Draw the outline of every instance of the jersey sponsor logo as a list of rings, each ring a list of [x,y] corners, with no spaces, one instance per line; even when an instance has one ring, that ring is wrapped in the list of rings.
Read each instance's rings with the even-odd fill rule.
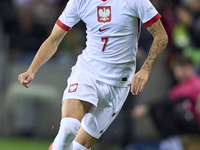
[[[99,32],[102,32],[109,29],[110,27],[103,29],[99,28]]]
[[[68,93],[71,93],[76,92],[78,85],[78,83],[74,83],[76,84],[71,84],[69,88]]]
[[[97,6],[97,12],[98,22],[104,22],[102,23],[109,22],[111,21],[111,6]]]

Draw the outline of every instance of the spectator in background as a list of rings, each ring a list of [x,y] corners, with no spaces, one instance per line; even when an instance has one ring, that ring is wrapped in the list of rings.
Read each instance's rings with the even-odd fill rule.
[[[61,13],[58,8],[58,2],[60,1],[54,0],[13,0],[13,3],[14,7],[25,9],[28,9],[33,15],[35,23],[36,22],[44,26],[49,30],[51,30],[52,26],[60,13]],[[52,13],[51,14],[51,15],[48,14]]]
[[[44,26],[40,25],[41,24],[36,23],[34,15],[32,11],[31,10],[33,4],[33,0],[23,0],[19,1],[17,0],[13,0],[14,9],[16,18],[13,22],[11,27],[10,28],[10,60],[15,61],[17,61],[20,57],[24,57],[20,60],[32,59],[37,50],[42,42],[44,41],[47,36],[47,31]],[[29,56],[28,57],[28,58],[25,57]]]
[[[172,61],[173,72],[175,77],[178,82],[178,84],[172,88],[169,92],[169,99],[173,101],[175,101],[183,98],[187,98],[190,102],[191,105],[190,110],[193,114],[194,116],[197,120],[200,126],[200,114],[198,109],[197,111],[197,105],[199,100],[200,92],[200,77],[195,73],[194,66],[191,59],[187,58],[183,56],[179,56],[173,63]]]
[[[14,14],[15,18],[9,28],[10,44],[10,60],[14,61],[21,60],[32,60],[34,55],[41,44],[47,37],[50,32],[50,30],[55,21],[60,13],[57,8],[58,6],[58,2],[54,0],[12,0],[12,2],[14,10]],[[19,58],[23,56],[23,59]]]
[[[33,59],[33,56],[37,51],[42,42],[46,39],[52,28],[52,26],[61,12],[65,6],[67,1],[59,0],[60,1],[54,0],[12,0],[13,8],[14,12],[12,21],[6,23],[6,30],[9,35],[10,39],[10,60],[14,61],[14,62],[19,60],[22,61],[28,61]],[[85,25],[82,24],[84,23],[80,23],[75,26],[69,34],[71,35],[70,38],[65,37],[61,44],[60,49],[65,49],[65,51],[58,51],[60,52],[54,56],[58,61],[62,62],[65,57],[70,58],[76,56],[79,51],[77,50],[85,46],[85,33],[81,32],[85,30]],[[78,45],[74,43],[81,43]]]
[[[189,32],[189,28],[192,24],[193,20],[193,16],[189,10],[189,9],[182,5],[176,7],[175,12],[177,18],[177,22],[173,29],[172,33],[172,37],[174,45],[174,53],[182,53],[182,49],[191,45],[191,36]]]
[[[200,133],[200,113],[199,106],[200,97],[199,99],[200,93],[200,78],[195,72],[193,64],[190,59],[183,56],[178,56],[173,62],[173,71],[174,75],[178,82],[168,93],[168,98],[153,104],[141,105],[137,105],[133,110],[133,115],[138,118],[144,115],[149,112],[150,112],[155,124],[163,136],[164,137],[176,134],[189,133]],[[178,103],[174,101],[180,102]]]
[[[184,0],[185,4],[188,8],[193,16],[193,22],[192,22],[190,27],[189,28],[189,32],[191,36],[192,44],[191,46],[184,48],[184,52],[183,50],[184,55],[185,55],[191,58],[195,64],[197,73],[200,73],[200,68],[199,70],[200,62],[200,41],[199,43],[200,35],[200,1],[198,0],[190,0],[188,1]]]
[[[174,59],[172,58],[177,56],[176,55],[182,54],[186,56],[191,58],[194,63],[197,73],[200,73],[199,67],[200,63],[200,46],[199,42],[200,36],[200,1],[198,0],[181,0],[179,5],[176,6],[175,10],[175,14],[177,19],[176,24],[173,29],[172,32],[172,37],[174,48],[173,46],[172,51],[170,54],[170,59]]]

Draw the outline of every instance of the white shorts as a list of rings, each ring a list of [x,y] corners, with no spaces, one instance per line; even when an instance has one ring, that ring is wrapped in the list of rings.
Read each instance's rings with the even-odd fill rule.
[[[84,101],[86,101],[94,105],[90,112],[85,115],[82,120],[81,125],[85,131],[95,138],[97,139],[101,136],[116,117],[121,109],[128,95],[130,89],[127,85],[127,87],[120,87],[109,85],[103,82],[97,80],[91,77],[87,74],[75,66],[75,67],[72,68],[72,72],[69,78],[68,79],[68,85],[64,92],[63,97],[63,101],[69,99],[78,99]]]

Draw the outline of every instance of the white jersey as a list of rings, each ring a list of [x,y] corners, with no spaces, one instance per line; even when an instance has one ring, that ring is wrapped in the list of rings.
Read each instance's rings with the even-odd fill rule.
[[[56,23],[63,29],[67,31],[77,23],[80,19],[86,24],[87,30],[87,37],[86,48],[79,57],[77,64],[84,66],[89,73],[99,80],[115,86],[127,86],[127,83],[130,82],[135,70],[135,65],[138,42],[140,31],[140,22],[142,21],[146,27],[150,26],[152,24],[157,21],[161,17],[149,0],[69,0],[65,9],[59,18]],[[80,69],[84,69],[81,66]]]

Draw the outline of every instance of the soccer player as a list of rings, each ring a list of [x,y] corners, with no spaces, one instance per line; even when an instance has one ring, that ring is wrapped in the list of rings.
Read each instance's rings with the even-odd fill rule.
[[[62,111],[62,117],[59,131],[53,143],[52,150],[88,150],[105,131],[118,114],[130,90],[135,95],[142,91],[151,70],[165,48],[168,42],[168,38],[164,28],[160,20],[161,15],[156,10],[149,0],[69,0],[65,9],[57,21],[50,35],[47,39],[41,46],[30,66],[27,71],[19,75],[18,79],[24,86],[28,88],[28,84],[32,81],[38,69],[55,53],[60,42],[68,31],[81,19],[86,24],[87,30],[87,38],[86,47],[79,56],[68,80],[68,85],[63,94]],[[134,75],[136,64],[136,56],[141,23],[142,21],[154,38],[148,56],[141,69]]]

